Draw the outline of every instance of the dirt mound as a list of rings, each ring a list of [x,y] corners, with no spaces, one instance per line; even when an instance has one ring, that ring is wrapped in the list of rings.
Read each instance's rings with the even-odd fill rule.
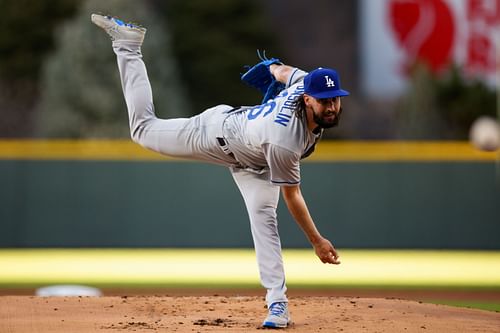
[[[120,331],[145,332],[263,332],[259,326],[266,313],[262,297],[247,296],[241,297],[212,296],[196,297],[137,296],[131,297],[50,297],[46,298],[30,296],[1,296],[0,301],[0,333],[35,332],[86,332],[116,332]],[[302,332],[479,332],[500,332],[500,313],[430,304],[397,299],[329,297],[294,297],[289,300],[293,325],[285,331]]]

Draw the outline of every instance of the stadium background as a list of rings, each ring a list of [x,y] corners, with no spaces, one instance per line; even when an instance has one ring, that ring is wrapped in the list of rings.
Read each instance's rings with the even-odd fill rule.
[[[404,289],[477,290],[480,307],[499,310],[500,189],[497,153],[478,153],[467,141],[468,128],[479,115],[495,116],[497,93],[488,78],[492,70],[487,65],[470,80],[467,68],[450,59],[437,72],[422,54],[407,75],[403,92],[373,96],[366,89],[363,59],[371,55],[363,50],[362,19],[367,1],[317,1],[313,7],[294,0],[282,7],[278,1],[241,2],[167,1],[64,1],[38,2],[5,0],[0,41],[3,51],[0,61],[0,137],[0,224],[0,261],[4,263],[0,278],[3,293],[31,293],[35,287],[57,283],[80,283],[101,287],[140,288],[213,287],[259,288],[251,256],[251,240],[244,206],[226,170],[212,166],[154,156],[129,142],[124,104],[109,42],[88,22],[91,11],[105,11],[144,23],[150,29],[144,51],[153,82],[157,107],[161,116],[188,116],[217,103],[250,104],[259,102],[259,95],[238,82],[243,65],[256,62],[255,49],[262,49],[306,70],[319,65],[339,68],[343,85],[353,93],[344,103],[347,112],[340,129],[330,131],[315,156],[303,164],[303,191],[321,231],[333,240],[340,251],[345,250],[344,268],[325,268],[313,257],[306,241],[284,208],[280,207],[280,229],[285,249],[290,250],[290,266],[311,272],[311,277],[289,272],[291,286],[328,292],[336,288]],[[247,263],[244,276],[234,276],[226,270],[238,262]],[[126,263],[144,263],[144,275],[133,274],[137,267]],[[470,11],[482,1],[463,1],[463,7]],[[367,264],[373,256],[382,260],[376,269]],[[215,270],[192,270],[201,266],[198,257]],[[497,31],[499,15],[487,17]],[[415,258],[432,258],[426,266]],[[164,249],[155,255],[144,248]],[[398,1],[380,1],[388,8]],[[82,271],[75,270],[74,262],[80,263]],[[180,266],[175,258],[182,258],[186,264]],[[484,301],[484,292],[493,296]]]

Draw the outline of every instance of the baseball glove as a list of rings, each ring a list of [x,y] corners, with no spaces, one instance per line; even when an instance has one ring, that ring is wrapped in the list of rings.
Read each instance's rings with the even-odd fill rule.
[[[247,65],[247,71],[241,76],[241,80],[252,87],[256,88],[264,94],[264,99],[263,97],[262,104],[273,98],[277,95],[285,88],[284,84],[276,80],[269,70],[270,65],[275,64],[282,64],[279,59],[274,58],[268,59],[265,55],[264,51],[262,55],[258,50],[257,52],[258,56],[261,61],[255,65],[251,67]]]

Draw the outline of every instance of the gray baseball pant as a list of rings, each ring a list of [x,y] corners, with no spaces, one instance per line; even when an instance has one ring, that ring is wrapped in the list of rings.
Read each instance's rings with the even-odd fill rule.
[[[213,163],[229,167],[233,177],[243,197],[249,216],[260,276],[261,284],[267,289],[266,300],[268,306],[275,302],[287,302],[285,279],[281,250],[280,238],[278,232],[276,211],[279,199],[280,188],[269,181],[269,173],[258,174],[234,167],[236,161],[230,156],[223,152],[216,139],[223,136],[223,123],[228,114],[224,113],[232,107],[225,105],[219,105],[190,118],[164,119],[157,118],[155,114],[151,88],[145,65],[142,59],[140,44],[113,42],[113,49],[116,54],[122,87],[128,111],[131,135],[133,141],[149,149],[164,155],[186,158]]]

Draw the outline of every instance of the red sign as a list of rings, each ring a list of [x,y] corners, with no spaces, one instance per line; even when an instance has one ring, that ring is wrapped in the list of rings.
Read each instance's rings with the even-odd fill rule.
[[[398,44],[404,51],[406,59],[403,65],[405,69],[416,61],[425,62],[434,72],[438,73],[447,68],[454,62],[458,63],[464,67],[467,72],[484,76],[494,75],[496,68],[496,44],[495,40],[500,23],[500,0],[389,0],[387,11],[391,28]],[[459,54],[461,59],[456,59]]]

